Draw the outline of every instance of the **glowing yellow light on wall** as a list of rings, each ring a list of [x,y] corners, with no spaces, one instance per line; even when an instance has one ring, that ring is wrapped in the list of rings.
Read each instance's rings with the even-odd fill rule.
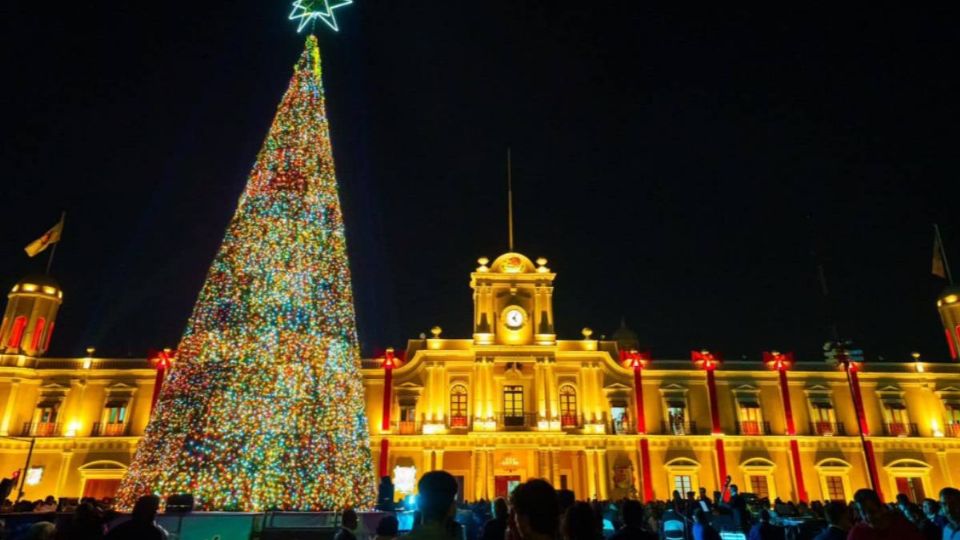
[[[954,294],[951,294],[944,297],[943,301],[948,304],[956,303],[958,300],[958,295]]]
[[[80,429],[80,421],[73,421],[68,424],[67,429],[64,436],[71,437],[76,436]]]
[[[32,467],[27,470],[25,478],[25,484],[31,486],[35,486],[40,484],[42,480],[44,471],[43,467]]]
[[[22,287],[23,290],[27,292],[33,292],[37,290],[37,285],[33,284],[24,284]]]

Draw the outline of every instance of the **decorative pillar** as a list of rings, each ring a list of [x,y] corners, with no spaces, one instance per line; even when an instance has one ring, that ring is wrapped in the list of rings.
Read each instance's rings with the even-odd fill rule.
[[[947,459],[947,455],[945,449],[941,448],[937,450],[937,454],[938,460],[944,479],[947,486],[952,486],[954,485],[952,476],[949,465]]]
[[[763,352],[763,359],[765,364],[778,372],[786,426],[786,432],[789,437],[790,455],[795,485],[798,499],[803,502],[808,502],[808,498],[803,477],[798,441],[796,439],[796,432],[790,397],[787,373],[793,363],[793,354],[789,352],[784,354],[777,351]]]
[[[549,452],[550,458],[550,481],[555,487],[559,488],[560,484],[559,463],[559,450],[555,449],[551,449]],[[568,490],[572,486],[567,486]]]
[[[61,466],[58,475],[55,492],[57,497],[62,497],[63,495],[62,489],[69,471],[73,455],[73,449],[65,449],[61,451]]]
[[[534,364],[534,391],[536,400],[538,421],[543,421],[548,420],[546,402],[547,404],[547,393],[544,378],[544,366],[542,358],[537,358]]]
[[[489,448],[486,452],[486,460],[487,466],[486,475],[487,499],[489,500],[494,498],[496,494],[495,483],[494,451]]]
[[[845,352],[841,350],[839,359],[844,369],[847,373],[847,381],[850,385],[850,393],[853,398],[853,408],[857,415],[857,420],[860,425],[860,441],[863,445],[863,456],[866,463],[871,485],[883,502],[883,491],[880,485],[880,477],[877,473],[877,458],[873,450],[873,441],[866,439],[870,434],[870,428],[867,424],[867,415],[863,408],[863,396],[860,391],[860,378],[857,374],[860,369],[861,362],[852,362]]]
[[[700,351],[691,351],[691,359],[697,367],[706,371],[706,379],[711,415],[712,433],[715,437],[715,451],[719,481],[718,486],[723,486],[726,480],[727,472],[724,444],[722,437],[723,433],[721,428],[715,377],[715,371],[720,365],[719,359],[714,355],[705,349]],[[728,496],[726,490],[722,490],[724,495],[724,501]]]
[[[2,422],[0,422],[0,435],[7,436],[10,434],[10,425],[11,421],[15,420],[15,414],[16,404],[18,403],[19,393],[21,383],[20,379],[11,379],[10,385],[10,389],[6,404],[4,408]]]
[[[599,494],[600,500],[608,500],[609,471],[608,466],[606,449],[600,449],[597,451],[598,463],[598,473]]]
[[[435,460],[434,470],[443,470],[444,466],[444,451],[445,450],[441,449],[434,450]]]
[[[425,449],[422,451],[423,459],[423,472],[425,473],[430,472],[434,470],[433,465],[433,449]]]
[[[621,352],[621,358],[626,366],[633,369],[636,416],[636,430],[639,435],[640,469],[643,498],[645,502],[652,501],[654,497],[652,486],[652,474],[650,464],[648,441],[646,437],[645,413],[643,391],[642,371],[649,363],[649,356],[634,350]]]
[[[151,400],[151,415],[155,407],[163,384],[165,379],[166,373],[171,366],[176,353],[169,348],[165,348],[152,356],[151,360],[154,364],[156,368],[156,374],[155,383]]]
[[[560,421],[559,398],[557,380],[554,369],[555,358],[546,358],[545,371],[545,375],[547,386],[547,413],[551,421],[551,429],[559,429]]]
[[[595,458],[596,450],[592,449],[585,449],[585,453],[587,486],[587,491],[588,499],[598,499],[596,473]]]

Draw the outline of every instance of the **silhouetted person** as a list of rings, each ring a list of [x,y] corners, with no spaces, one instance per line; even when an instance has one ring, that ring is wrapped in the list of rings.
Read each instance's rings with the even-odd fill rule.
[[[905,511],[905,517],[917,528],[921,535],[926,540],[941,540],[942,534],[941,528],[928,519],[919,505],[908,502]]]
[[[784,540],[784,534],[783,529],[775,526],[770,523],[770,512],[764,508],[760,513],[758,522],[750,529],[748,536],[748,540]]]
[[[358,516],[355,510],[348,508],[343,511],[341,515],[341,526],[335,535],[333,540],[356,540],[355,532],[358,526],[359,522]]]
[[[610,540],[656,540],[658,535],[646,529],[644,521],[644,510],[643,506],[639,501],[633,500],[626,500],[621,504],[620,511],[620,519],[623,523],[622,527],[611,536]]]
[[[154,495],[146,495],[139,498],[135,504],[130,519],[112,528],[106,536],[107,540],[166,540],[168,536],[166,531],[154,522],[160,506],[160,498]]]
[[[939,494],[940,500],[941,513],[947,520],[943,528],[943,533],[942,538],[948,540],[955,540],[960,539],[960,490],[950,487],[941,490]]]
[[[695,514],[694,523],[692,529],[692,536],[693,540],[721,540],[720,534],[714,529],[710,523],[710,514],[699,509]]]
[[[575,504],[576,500],[575,493],[569,489],[561,489],[556,491],[559,502],[560,515],[565,515],[566,511]]]
[[[730,496],[727,505],[731,512],[734,521],[737,527],[746,534],[750,529],[750,514],[747,508],[746,500],[742,494],[740,494],[738,486],[732,483],[729,487]]]
[[[526,482],[515,488],[511,496],[514,524],[521,540],[553,540],[558,537],[560,516],[558,498],[555,490],[549,483],[541,479],[534,479]]]
[[[374,540],[392,540],[398,536],[399,524],[397,517],[393,515],[387,515],[382,517],[377,526]]]
[[[378,496],[376,508],[378,510],[386,512],[393,512],[395,506],[394,499],[395,495],[394,486],[390,477],[388,476],[383,476],[378,487]]]
[[[99,540],[105,538],[105,524],[102,516],[99,510],[92,504],[88,502],[84,502],[78,505],[69,521],[64,524],[62,529],[58,528],[56,538],[62,540]]]
[[[453,520],[456,510],[455,500],[458,489],[458,485],[454,477],[447,472],[438,470],[429,472],[423,475],[418,483],[418,504],[420,516],[420,522],[410,533],[403,537],[406,540],[461,540],[462,531],[459,525]]]
[[[855,525],[850,531],[847,540],[922,540],[920,533],[901,513],[890,509],[881,502],[876,492],[870,489],[859,489],[854,496],[855,505],[863,521]]]
[[[602,540],[602,524],[596,513],[589,503],[579,502],[569,508],[563,517],[561,527],[561,535],[564,540]]]
[[[489,520],[484,524],[481,540],[504,540],[507,527],[507,522],[509,510],[505,499],[498,497],[493,501],[492,506],[493,518]]]
[[[831,501],[824,506],[824,516],[828,524],[828,526],[816,536],[814,540],[845,540],[851,527],[851,522],[850,511],[847,505],[840,501]]]

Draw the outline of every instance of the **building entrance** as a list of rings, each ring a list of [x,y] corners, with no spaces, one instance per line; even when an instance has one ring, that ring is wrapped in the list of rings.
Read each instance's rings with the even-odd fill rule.
[[[509,476],[499,475],[495,477],[495,493],[496,497],[501,497],[508,498],[510,493],[516,486],[520,484],[521,480],[520,476]]]

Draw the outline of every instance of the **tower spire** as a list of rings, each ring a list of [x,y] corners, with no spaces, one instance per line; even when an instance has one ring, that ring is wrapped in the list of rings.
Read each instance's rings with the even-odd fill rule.
[[[509,146],[507,149],[507,161],[508,199],[508,246],[511,253],[514,249],[514,233],[513,210],[512,181],[512,172],[511,149]]]

